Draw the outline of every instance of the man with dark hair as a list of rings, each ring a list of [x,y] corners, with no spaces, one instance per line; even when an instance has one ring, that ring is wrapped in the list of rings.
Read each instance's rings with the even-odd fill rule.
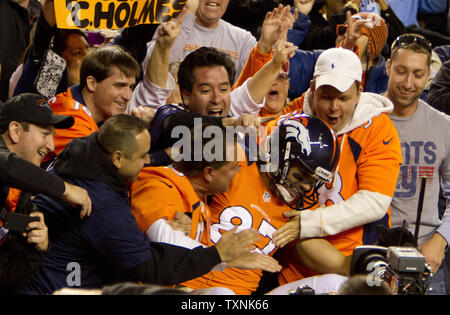
[[[264,98],[289,58],[294,54],[296,47],[291,43],[286,41],[286,36],[277,42],[274,52],[274,58],[250,78],[233,90],[232,86],[238,73],[233,70],[233,59],[224,52],[208,45],[197,48],[186,56],[181,63],[178,72],[178,81],[182,102],[181,106],[190,111],[213,116],[240,116],[244,114],[257,114],[264,105]],[[154,104],[150,98],[155,92],[155,88],[145,83],[145,76],[144,81],[137,86],[133,94],[133,98],[128,109],[128,113],[139,104],[156,108],[163,104]],[[271,18],[270,27],[266,27],[263,32],[269,32],[270,37],[274,27],[280,33],[286,32],[290,24],[296,17],[286,9],[274,11],[276,18]],[[167,69],[169,62],[169,56],[171,44],[164,53],[167,66],[163,69]],[[167,92],[166,100],[175,86],[168,86],[169,92]],[[161,109],[165,111],[166,107],[162,106]],[[174,38],[175,44],[178,38]],[[147,66],[147,72],[151,68]],[[168,79],[173,78],[170,74]]]
[[[296,48],[293,44],[286,41],[285,36],[277,42],[273,58],[252,77],[247,80],[240,86],[232,91],[233,76],[230,58],[224,53],[214,48],[208,47],[202,47],[189,54],[182,62],[178,71],[178,80],[180,87],[180,93],[183,104],[160,106],[152,122],[152,157],[151,162],[153,166],[171,164],[171,159],[165,150],[170,144],[163,138],[171,136],[161,133],[161,127],[165,122],[166,118],[175,112],[184,110],[197,114],[221,117],[227,116],[242,117],[257,114],[264,105],[264,98],[286,63],[292,55]],[[128,109],[129,113],[139,104],[153,105],[148,97],[153,93],[150,86],[146,85],[144,77],[144,84],[140,83],[133,93],[133,98]],[[271,25],[287,33],[289,21],[294,19],[288,10],[284,10],[271,19]],[[172,93],[169,91],[166,98]],[[168,60],[168,56],[164,57]]]
[[[69,128],[73,123],[73,118],[68,116],[53,115],[48,103],[42,96],[35,94],[23,94],[12,98],[0,107],[0,204],[1,208],[0,219],[0,292],[12,294],[28,283],[44,258],[48,249],[48,237],[47,230],[42,213],[34,209],[30,196],[39,193],[62,199],[74,205],[82,206],[81,217],[91,212],[91,200],[85,190],[64,181],[58,177],[45,173],[39,166],[45,154],[53,150],[53,136],[55,128]],[[22,227],[14,225],[14,221],[27,219]],[[31,217],[38,217],[38,222],[30,222]]]
[[[204,47],[200,47],[198,52],[187,56],[180,65],[178,72],[178,82],[183,102],[188,107],[192,107],[185,101],[189,101],[185,98],[183,98],[183,93],[191,93],[196,80],[196,72],[201,71],[196,68],[206,68],[223,67],[228,76],[228,80],[223,84],[231,86],[234,81],[235,71],[233,62],[226,54],[215,49]],[[228,110],[224,110],[225,114]],[[191,109],[191,111],[197,112],[196,111]]]
[[[414,233],[420,193],[420,183],[422,178],[426,177],[426,184],[421,222],[418,238],[418,246],[434,273],[430,287],[434,290],[430,293],[445,294],[445,289],[443,279],[443,271],[441,267],[450,238],[450,214],[449,210],[450,180],[450,143],[448,135],[450,134],[450,117],[444,113],[436,110],[419,98],[431,73],[430,69],[432,48],[430,43],[423,36],[416,34],[405,34],[398,37],[392,46],[391,57],[387,62],[386,70],[389,76],[388,88],[386,95],[395,106],[389,116],[398,130],[402,149],[403,163],[400,169],[397,185],[391,205],[392,227],[405,226]],[[438,200],[441,187],[447,204],[442,219],[439,218]]]
[[[128,186],[136,179],[144,164],[149,162],[150,135],[145,124],[139,119],[129,115],[119,114],[110,118],[95,132],[89,136],[75,139],[69,143],[54,163],[54,172],[71,182],[77,183],[88,190],[93,202],[93,211],[89,218],[81,220],[68,212],[67,204],[41,195],[36,198],[35,203],[45,214],[49,227],[52,231],[50,238],[52,245],[46,259],[28,287],[22,293],[37,294],[49,293],[64,287],[75,286],[82,288],[98,288],[115,282],[128,281],[162,284],[174,284],[202,275],[221,262],[228,262],[251,249],[256,236],[254,231],[247,230],[242,233],[228,233],[224,241],[211,248],[195,248],[191,250],[162,243],[151,243],[139,229],[129,207]]]

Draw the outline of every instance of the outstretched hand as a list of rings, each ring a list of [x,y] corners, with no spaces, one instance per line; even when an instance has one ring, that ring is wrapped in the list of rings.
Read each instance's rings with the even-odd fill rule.
[[[250,269],[259,269],[270,272],[279,272],[282,268],[278,261],[272,257],[267,255],[251,252],[250,253],[246,253],[231,261],[226,263],[227,267],[229,267],[247,270]]]
[[[286,217],[291,219],[286,223],[273,234],[273,241],[277,247],[283,247],[292,241],[299,239],[301,227],[301,216],[299,211],[293,210],[291,211],[287,211],[282,214]]]
[[[278,117],[276,116],[260,117],[254,114],[242,114],[241,116],[237,117],[226,117],[222,119],[222,123],[224,127],[231,126],[236,127],[241,126],[245,128],[248,127],[253,127],[257,129],[259,126],[263,125],[272,120]]]
[[[242,255],[255,249],[255,244],[259,239],[259,234],[255,230],[251,229],[244,230],[240,232],[236,233],[237,228],[235,228],[225,233],[224,233],[219,241],[216,245],[216,248],[220,256],[222,261],[227,263],[237,258]]]

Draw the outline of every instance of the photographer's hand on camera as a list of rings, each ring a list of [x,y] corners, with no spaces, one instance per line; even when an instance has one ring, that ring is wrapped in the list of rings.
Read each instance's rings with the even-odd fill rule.
[[[44,252],[48,250],[49,241],[48,240],[48,229],[44,221],[44,215],[40,212],[32,212],[29,216],[35,217],[39,217],[39,221],[32,222],[28,224],[27,228],[27,232],[23,232],[23,236],[27,238],[28,243],[35,244],[36,249],[39,251]]]

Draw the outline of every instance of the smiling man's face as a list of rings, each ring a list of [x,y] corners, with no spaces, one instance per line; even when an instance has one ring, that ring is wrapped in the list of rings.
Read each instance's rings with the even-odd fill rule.
[[[394,112],[415,112],[419,99],[428,81],[430,74],[430,69],[427,63],[427,54],[423,53],[419,53],[409,49],[400,48],[395,58],[387,61],[386,68],[389,78],[387,96],[394,104]]]
[[[199,0],[199,4],[196,13],[196,18],[197,16],[196,22],[200,25],[204,27],[211,28],[215,28],[220,20],[224,14],[228,6],[229,0]]]
[[[39,126],[34,124],[28,123],[27,127],[20,123],[21,132],[18,139],[16,149],[15,147],[14,152],[21,158],[39,166],[44,158],[47,154],[54,151],[54,142],[53,138],[55,131],[54,126]]]
[[[99,82],[94,79],[91,89],[93,90],[94,107],[90,109],[94,119],[97,123],[106,119],[114,115],[124,113],[127,106],[131,98],[133,89],[135,82],[135,76],[128,77],[116,67],[112,67],[111,75],[105,79]]]

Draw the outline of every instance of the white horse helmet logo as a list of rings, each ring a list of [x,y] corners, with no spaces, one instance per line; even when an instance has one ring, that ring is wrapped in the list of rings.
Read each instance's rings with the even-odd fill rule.
[[[286,129],[286,140],[290,138],[295,138],[302,148],[301,151],[308,156],[311,152],[311,148],[310,141],[309,132],[306,128],[300,121],[296,120],[289,120],[285,123]]]

